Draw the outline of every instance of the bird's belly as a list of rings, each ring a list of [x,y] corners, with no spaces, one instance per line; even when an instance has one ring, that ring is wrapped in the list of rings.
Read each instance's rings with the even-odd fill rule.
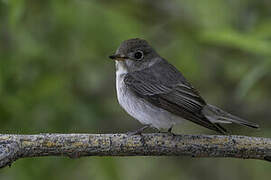
[[[148,124],[158,129],[165,128],[169,128],[173,126],[175,124],[181,121],[181,118],[165,110],[155,106],[148,102],[142,98],[138,97],[126,86],[125,85],[122,77],[121,76],[117,76],[116,85],[117,91],[117,95],[119,103],[125,110],[127,113],[139,121],[143,124]]]

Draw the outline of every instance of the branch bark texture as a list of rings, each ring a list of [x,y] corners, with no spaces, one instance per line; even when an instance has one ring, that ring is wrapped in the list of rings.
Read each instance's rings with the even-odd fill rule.
[[[11,163],[20,158],[30,157],[51,156],[67,156],[73,158],[77,158],[85,156],[179,156],[202,157],[225,157],[249,159],[257,159],[271,161],[271,139],[266,138],[239,136],[198,135],[179,135],[159,134],[156,133],[152,134],[148,134],[129,136],[125,134],[50,134],[28,135],[10,135],[0,134],[0,168],[13,164]]]

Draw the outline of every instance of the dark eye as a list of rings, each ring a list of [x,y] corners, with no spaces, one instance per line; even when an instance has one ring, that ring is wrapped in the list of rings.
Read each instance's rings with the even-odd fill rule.
[[[143,58],[143,52],[141,51],[137,51],[136,53],[135,51],[134,58],[138,60],[139,60]]]

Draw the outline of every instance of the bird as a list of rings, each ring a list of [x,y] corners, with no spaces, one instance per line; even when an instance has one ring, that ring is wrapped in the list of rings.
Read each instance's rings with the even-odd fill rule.
[[[206,102],[199,93],[187,80],[179,70],[156,52],[149,44],[146,40],[138,38],[134,38],[123,41],[113,55],[109,56],[110,59],[115,60],[116,74],[116,84],[117,98],[120,105],[128,114],[139,121],[144,126],[131,133],[134,134],[140,134],[146,129],[150,127],[160,130],[166,128],[168,133],[172,133],[173,126],[185,120],[187,120],[222,134],[227,134],[227,130],[220,124],[228,124],[233,123],[253,128],[259,128],[258,124],[242,119]]]

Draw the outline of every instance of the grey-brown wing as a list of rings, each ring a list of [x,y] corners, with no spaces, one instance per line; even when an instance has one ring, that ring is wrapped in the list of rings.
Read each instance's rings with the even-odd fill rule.
[[[156,69],[151,68],[141,71],[135,72],[127,74],[124,79],[125,84],[138,96],[145,99],[149,102],[156,106],[164,109],[172,113],[180,116],[186,119],[203,126],[216,131],[223,133],[224,129],[218,125],[212,123],[202,115],[201,111],[206,104],[204,100],[200,96],[198,92],[187,82],[181,74],[177,75],[175,75],[169,73],[176,73],[174,69],[174,71],[168,70],[164,76],[160,78],[156,77],[161,75],[161,71],[157,72],[152,72]],[[165,79],[166,76],[171,76],[178,79]],[[177,77],[181,75],[183,78]]]

